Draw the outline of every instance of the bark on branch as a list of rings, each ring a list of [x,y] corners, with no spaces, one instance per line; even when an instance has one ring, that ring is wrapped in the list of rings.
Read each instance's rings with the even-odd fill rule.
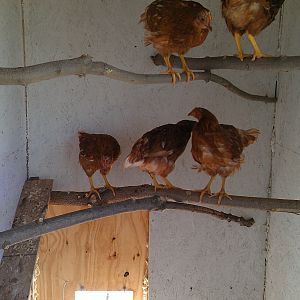
[[[251,58],[245,59],[242,63],[238,58],[231,56],[223,56],[219,57],[189,58],[186,58],[187,62],[189,66],[192,70],[218,70],[223,69],[251,71],[279,71],[283,71],[300,70],[300,56],[295,56],[285,57],[287,56],[265,58],[252,61]],[[164,65],[163,58],[158,54],[151,57],[151,58],[156,66]],[[179,57],[172,55],[170,59],[174,67],[181,67],[181,63]]]
[[[102,202],[115,203],[129,199],[139,199],[157,196],[173,200],[172,201],[199,204],[199,193],[193,191],[181,189],[160,189],[155,191],[152,185],[141,185],[139,186],[135,186],[119,187],[115,189],[116,193],[115,198],[112,194],[110,190],[104,190],[101,194]],[[298,200],[277,199],[239,196],[231,195],[232,200],[225,198],[222,201],[222,206],[233,207],[246,208],[278,212],[300,213],[300,201]],[[86,192],[72,192],[52,191],[50,203],[58,205],[86,205],[92,202],[86,196]],[[205,194],[202,204],[206,204],[217,205],[217,199],[214,197],[211,198]]]
[[[138,200],[130,199],[117,203],[98,206],[92,208],[74,212],[43,220],[39,223],[31,223],[5,231],[0,233],[0,241],[1,249],[6,249],[10,246],[30,239],[35,238],[53,231],[79,224],[114,215],[122,213],[144,210],[158,210],[162,211],[166,209],[178,209],[183,210],[211,215],[222,220],[237,222],[242,226],[250,227],[254,224],[254,220],[252,218],[247,220],[242,217],[239,217],[221,212],[208,208],[189,204],[166,201],[158,197],[151,197]]]
[[[171,83],[170,76],[168,75],[144,74],[138,74],[119,69],[103,62],[93,62],[91,57],[87,55],[82,56],[77,58],[55,61],[31,66],[15,68],[0,68],[0,85],[25,85],[64,76],[77,75],[79,76],[88,75],[104,76],[113,79],[134,84],[154,84]],[[223,77],[207,72],[195,72],[195,80],[202,80],[208,82],[210,81],[223,86],[230,91],[248,100],[268,102],[275,102],[276,98],[272,97],[253,95],[241,90]],[[186,78],[185,74],[182,74],[182,81],[178,82],[185,82]]]

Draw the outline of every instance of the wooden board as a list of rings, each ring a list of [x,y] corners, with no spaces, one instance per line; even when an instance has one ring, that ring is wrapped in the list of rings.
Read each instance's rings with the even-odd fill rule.
[[[149,212],[136,212],[119,215],[57,231],[41,238],[38,256],[39,258],[38,265],[40,274],[37,280],[38,299],[45,300],[59,299],[74,300],[75,291],[80,290],[94,291],[125,290],[134,290],[134,300],[143,300],[143,282],[147,270],[148,250]],[[47,217],[51,217],[77,210],[87,208],[83,206],[72,206],[50,205],[48,210]]]
[[[0,300],[27,300],[29,296],[34,268],[38,249],[38,245],[40,238],[36,238],[10,247],[6,250],[4,252],[0,267]],[[31,222],[37,222],[40,218],[44,218],[50,197],[53,181],[51,180],[46,180],[32,179],[25,182],[20,198],[15,218],[13,223],[13,227],[21,226]]]

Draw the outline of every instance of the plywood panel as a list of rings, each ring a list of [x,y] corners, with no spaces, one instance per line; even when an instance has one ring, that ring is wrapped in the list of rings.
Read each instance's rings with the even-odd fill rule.
[[[134,300],[142,300],[142,287],[146,269],[146,262],[148,258],[148,229],[149,212],[134,212],[120,215],[68,228],[49,234],[41,239],[39,251],[39,263],[40,275],[37,282],[39,299],[44,300],[60,299],[69,300],[74,300],[75,290],[134,290]],[[72,211],[81,209],[84,207],[69,207],[50,205],[47,216],[55,216]]]

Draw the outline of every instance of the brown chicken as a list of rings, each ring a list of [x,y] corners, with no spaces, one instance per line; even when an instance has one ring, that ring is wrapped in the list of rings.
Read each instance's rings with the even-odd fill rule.
[[[181,61],[183,70],[187,76],[187,82],[190,78],[194,79],[194,74],[189,68],[184,58],[184,54],[191,48],[195,47],[202,44],[211,30],[211,23],[212,17],[208,9],[204,8],[200,3],[192,1],[176,0],[156,0],[149,5],[141,16],[140,21],[144,23],[145,33],[145,45],[153,44],[152,45],[163,57],[168,70],[162,73],[171,75],[173,84],[176,82],[176,76],[180,81],[181,77],[180,74],[174,71],[169,58],[172,53],[178,53]]]
[[[241,36],[245,33],[247,34],[248,38],[254,49],[254,53],[252,57],[252,60],[263,57],[267,57],[270,55],[265,55],[260,49],[254,37],[259,34],[264,29],[273,22],[280,8],[285,0],[222,0],[222,14],[226,21],[227,26],[229,30],[234,36],[238,52],[238,56],[241,60],[250,55],[244,54],[241,45]]]
[[[195,108],[188,114],[199,120],[192,132],[192,150],[191,150],[194,160],[199,163],[198,170],[206,172],[211,177],[209,182],[205,188],[200,191],[200,202],[206,193],[212,196],[211,189],[211,185],[217,174],[222,177],[222,183],[220,191],[214,195],[218,197],[218,204],[220,204],[222,199],[224,196],[231,199],[225,192],[225,181],[228,176],[232,175],[235,171],[239,169],[244,160],[243,149],[256,141],[259,134],[258,129],[252,129],[246,130],[238,129],[231,125],[220,124],[214,115],[204,108]]]
[[[105,182],[105,187],[111,190],[115,196],[114,188],[110,184],[106,176],[109,172],[113,164],[118,158],[120,154],[120,146],[116,139],[110,135],[104,134],[91,134],[83,132],[79,132],[79,149],[80,147],[79,160],[80,164],[84,170],[89,179],[90,185],[90,191],[87,197],[89,197],[93,194],[97,195],[100,200],[101,198],[98,189],[94,187],[92,175],[98,170],[99,170]]]
[[[183,120],[175,124],[167,124],[156,128],[144,134],[133,146],[131,152],[125,161],[124,166],[125,168],[130,167],[140,167],[141,170],[147,172],[152,179],[155,190],[158,188],[175,188],[167,178],[170,172],[174,169],[177,158],[183,153],[190,138],[192,129],[196,123],[193,121]],[[160,176],[166,185],[160,185],[155,176]]]

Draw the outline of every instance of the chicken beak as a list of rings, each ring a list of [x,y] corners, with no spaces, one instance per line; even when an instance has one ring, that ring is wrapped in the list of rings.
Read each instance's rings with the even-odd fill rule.
[[[212,31],[212,27],[213,26],[209,25],[207,27],[209,31]]]
[[[202,116],[201,113],[201,108],[195,108],[187,115],[190,116],[191,116],[199,120],[200,120]]]

